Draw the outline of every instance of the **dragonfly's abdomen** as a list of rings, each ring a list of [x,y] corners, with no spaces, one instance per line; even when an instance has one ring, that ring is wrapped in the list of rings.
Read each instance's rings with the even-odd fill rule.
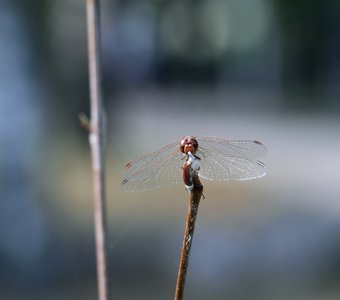
[[[191,186],[192,184],[190,172],[191,167],[191,163],[187,163],[187,161],[183,166],[182,168],[183,172],[183,180],[185,185],[187,186]]]

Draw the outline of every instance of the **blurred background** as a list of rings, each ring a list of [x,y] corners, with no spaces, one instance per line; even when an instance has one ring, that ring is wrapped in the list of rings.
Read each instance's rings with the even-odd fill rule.
[[[339,197],[340,143],[340,2],[336,0],[295,1],[273,0],[115,0],[102,0],[101,5],[102,51],[104,96],[108,123],[107,164],[110,282],[115,299],[173,299],[185,221],[188,195],[181,184],[143,193],[124,193],[121,189],[122,170],[127,162],[185,135],[204,135],[240,139],[258,139],[268,147],[268,155],[263,159],[267,166],[267,176],[258,180],[241,182],[204,182],[206,200],[201,201],[185,292],[185,299],[331,300],[340,298],[340,201]],[[32,1],[1,0],[0,8],[0,299],[93,299],[97,298],[93,221],[92,176],[87,135],[79,125],[78,112],[89,113],[85,0]]]

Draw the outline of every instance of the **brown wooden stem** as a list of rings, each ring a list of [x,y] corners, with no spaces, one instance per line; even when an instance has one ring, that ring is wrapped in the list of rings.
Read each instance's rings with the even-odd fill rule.
[[[189,203],[186,224],[184,236],[181,256],[178,274],[177,281],[175,296],[174,300],[179,300],[183,299],[183,295],[184,291],[186,277],[188,266],[190,254],[193,237],[198,209],[200,200],[203,194],[203,187],[197,175],[196,175],[192,177],[192,179],[194,186],[193,190],[189,193]]]
[[[86,4],[87,10],[87,23],[89,74],[90,92],[91,114],[90,125],[84,116],[80,116],[81,124],[88,130],[92,157],[93,180],[94,186],[94,220],[96,244],[97,268],[98,292],[99,300],[109,300],[109,294],[107,254],[106,232],[107,234],[105,199],[105,190],[104,137],[103,110],[101,84],[100,57],[100,36],[99,0],[87,0]]]

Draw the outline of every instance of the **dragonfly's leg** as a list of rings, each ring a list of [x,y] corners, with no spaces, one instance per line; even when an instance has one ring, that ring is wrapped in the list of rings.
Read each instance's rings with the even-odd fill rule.
[[[190,172],[191,170],[191,162],[187,162],[183,165],[182,169],[183,171],[183,180],[186,187],[186,190],[192,190],[193,186],[193,185]]]

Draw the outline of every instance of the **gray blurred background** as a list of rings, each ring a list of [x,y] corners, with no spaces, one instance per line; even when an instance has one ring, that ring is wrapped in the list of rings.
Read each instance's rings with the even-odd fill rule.
[[[115,299],[173,299],[186,214],[188,195],[180,184],[148,192],[127,194],[121,191],[121,174],[126,162],[185,135],[207,135],[238,139],[258,139],[267,146],[269,153],[264,159],[269,175],[256,181],[218,183],[203,181],[206,199],[201,202],[186,285],[185,299],[331,300],[340,298],[340,201],[339,197],[340,143],[340,2],[336,0],[295,1],[273,0],[131,0],[101,1],[103,81],[108,123],[107,157],[110,283]],[[89,147],[86,133],[80,128],[77,116],[79,112],[89,113],[85,1],[77,0],[31,1],[1,0],[0,8],[0,299],[95,299],[97,294],[94,244],[92,184]]]

